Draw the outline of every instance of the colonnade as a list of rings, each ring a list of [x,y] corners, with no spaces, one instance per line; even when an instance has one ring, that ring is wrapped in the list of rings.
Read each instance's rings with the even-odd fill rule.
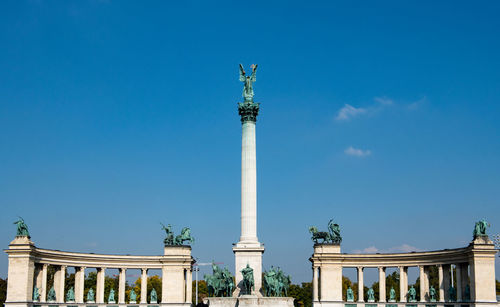
[[[310,259],[312,263],[313,275],[312,285],[313,289],[313,306],[342,306],[346,304],[383,303],[408,303],[428,305],[463,303],[485,306],[497,306],[495,284],[495,259],[496,251],[492,242],[486,237],[480,237],[471,242],[469,246],[463,248],[426,252],[417,252],[393,254],[344,254],[340,252],[340,245],[330,244],[318,244],[314,246],[314,253]],[[344,268],[355,268],[357,272],[357,289],[351,289],[357,293],[357,302],[347,302],[343,301],[342,284],[342,272]],[[364,287],[364,272],[366,268],[374,268],[378,270],[379,289],[379,297],[377,302],[369,301],[365,298]],[[393,289],[399,292],[399,302],[390,299],[386,286],[386,272],[387,268],[396,268],[399,273],[399,289]],[[417,267],[420,280],[420,285],[418,301],[409,301],[408,271],[409,267]],[[437,267],[438,275],[438,286],[433,300],[430,291],[429,271],[433,266]],[[450,297],[450,289],[453,285],[453,290],[454,297]],[[453,270],[455,275],[455,284],[452,278]]]
[[[190,306],[192,298],[192,266],[195,262],[191,255],[191,246],[165,246],[164,254],[160,256],[139,256],[90,254],[66,252],[37,248],[28,237],[17,237],[11,243],[6,251],[9,255],[8,284],[6,307],[18,307],[36,305],[77,304],[87,304],[104,305],[110,303],[115,304],[169,304],[169,306]],[[127,270],[141,270],[141,289],[139,302],[126,302],[126,278]],[[156,303],[149,300],[147,290],[148,270],[161,270],[162,287],[161,292],[161,301]],[[119,270],[116,302],[108,302],[104,294],[106,270],[115,269]],[[91,287],[95,292],[95,301],[87,301],[84,295],[86,270],[94,267],[97,271],[96,285]],[[75,270],[74,301],[66,302],[65,291],[66,275],[67,269],[73,267]],[[56,296],[54,301],[48,299],[50,286],[48,284],[49,266],[55,267],[53,286]],[[40,292],[38,300],[33,300],[33,292],[35,288]]]

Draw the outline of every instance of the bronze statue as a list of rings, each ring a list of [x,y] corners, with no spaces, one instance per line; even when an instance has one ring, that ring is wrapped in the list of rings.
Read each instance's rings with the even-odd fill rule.
[[[240,69],[240,81],[244,83],[244,87],[242,96],[244,97],[244,101],[247,102],[253,102],[254,93],[252,83],[256,81],[256,75],[257,65],[253,64],[251,66],[252,70],[252,74],[249,76],[247,76],[243,68],[242,64],[239,65]]]
[[[241,272],[243,276],[243,282],[242,280],[243,285],[242,294],[251,294],[252,290],[254,290],[254,281],[253,270],[248,263],[245,268],[241,270]]]
[[[28,229],[28,228],[22,217],[20,217],[18,218],[20,219],[13,223],[17,225],[17,229],[16,236],[27,236],[29,239],[30,235]]]

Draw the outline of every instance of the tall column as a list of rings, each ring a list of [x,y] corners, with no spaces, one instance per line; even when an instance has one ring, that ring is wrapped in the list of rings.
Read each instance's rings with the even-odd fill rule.
[[[186,303],[192,303],[192,273],[191,269],[186,269],[186,275],[187,273],[186,280]]]
[[[75,295],[75,302],[78,303],[83,303],[84,293],[84,289],[85,271],[85,267],[78,267],[80,268],[75,268],[75,289],[74,287]]]
[[[143,304],[147,303],[147,269],[142,268],[141,281],[141,292],[140,303]],[[162,292],[162,297],[166,295],[167,294]]]
[[[42,271],[42,282],[40,292],[40,301],[42,302],[46,302],[47,292],[47,274],[48,264],[43,264]]]
[[[438,265],[438,274],[439,292],[439,302],[444,302],[444,286],[443,265]]]
[[[451,271],[451,265],[447,264],[445,265],[443,265],[443,282],[444,294],[444,298],[445,302],[448,302],[449,300],[449,291],[451,284],[451,275],[450,277]]]
[[[456,296],[457,302],[461,302],[462,300],[462,281],[461,283],[462,277],[462,267],[460,264],[456,264],[458,265],[455,265],[456,269]]]
[[[105,272],[106,268],[97,268],[97,275],[96,294],[96,303],[104,304],[104,298],[105,278]]]
[[[425,267],[421,265],[422,266],[419,266],[420,285],[420,302],[424,302],[426,301],[425,298],[426,293],[425,290],[425,282],[426,284],[425,277],[426,279],[425,272]]]
[[[400,268],[399,266],[400,280],[400,301],[403,302],[407,302],[406,297],[408,289],[407,286],[407,267],[401,266]]]
[[[56,294],[56,301],[59,302],[64,302],[65,298],[65,294],[64,292],[65,286],[65,282],[66,266],[59,266],[58,270],[55,274],[54,279],[54,287]]]
[[[124,268],[120,268],[119,273],[119,280],[118,299],[118,303],[122,304],[125,303],[125,293],[126,275],[126,269]]]
[[[357,267],[357,271],[358,287],[358,302],[364,302],[364,291],[363,276],[363,272],[364,268],[362,267]]]
[[[318,272],[319,268],[317,267],[313,267],[313,302],[319,300],[318,293]]]
[[[379,302],[385,302],[386,300],[386,276],[385,267],[380,267],[378,268],[379,274]]]

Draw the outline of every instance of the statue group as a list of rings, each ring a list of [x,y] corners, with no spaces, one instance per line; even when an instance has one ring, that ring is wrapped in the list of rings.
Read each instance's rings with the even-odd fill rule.
[[[204,278],[207,284],[208,292],[208,296],[223,297],[230,297],[235,287],[234,279],[233,277],[227,268],[222,269],[215,264],[213,262],[212,265],[213,275],[204,275]]]
[[[334,220],[332,219],[331,219],[328,224],[328,232],[321,232],[314,226],[309,227],[309,231],[312,235],[312,239],[315,244],[321,243],[322,244],[327,243],[336,244],[340,244],[342,240],[342,238],[340,234],[340,226],[332,221]],[[317,241],[322,239],[322,242]]]
[[[279,268],[275,269],[276,268],[271,267],[271,269],[264,273],[264,284],[265,292],[266,296],[271,297],[276,297],[287,296],[289,288],[291,283],[291,279],[290,275],[285,275],[283,271]]]
[[[473,237],[475,240],[478,236],[479,237],[487,236],[486,231],[487,227],[489,227],[490,226],[488,222],[484,219],[481,220],[475,223],[475,225],[473,233]]]
[[[22,217],[19,217],[19,220],[18,220],[13,223],[17,225],[17,229],[16,236],[25,236],[30,237],[30,235],[28,229],[28,228]]]
[[[174,236],[174,234],[172,230],[172,226],[169,224],[166,226],[162,224],[162,230],[165,230],[166,234],[164,241],[165,246],[176,246],[185,245],[186,240],[189,244],[195,243],[194,242],[194,238],[192,237],[190,232],[191,232],[189,227],[186,227],[182,228],[180,235]]]

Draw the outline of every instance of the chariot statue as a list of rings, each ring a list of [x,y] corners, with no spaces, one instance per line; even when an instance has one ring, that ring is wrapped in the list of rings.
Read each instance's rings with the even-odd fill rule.
[[[243,285],[242,294],[251,294],[252,290],[254,290],[254,281],[253,270],[248,263],[245,268],[241,270],[241,272],[243,276],[243,282],[242,280]]]
[[[314,226],[309,227],[309,231],[312,235],[312,239],[315,244],[323,244],[327,243],[334,244],[340,244],[342,240],[342,238],[340,234],[340,226],[332,221],[334,220],[332,219],[331,219],[328,224],[328,232],[321,232]],[[317,241],[322,239],[322,242]]]
[[[475,225],[473,233],[473,238],[482,237],[487,236],[486,231],[487,227],[489,227],[490,226],[488,222],[483,218],[483,219],[475,223]]]
[[[184,242],[187,241],[191,244],[194,243],[194,238],[191,236],[189,227],[185,227],[181,230],[181,234],[175,237],[174,244],[175,245],[184,245]]]
[[[16,236],[25,236],[29,238],[30,236],[28,229],[28,227],[24,221],[25,220],[21,217],[18,218],[20,219],[13,223],[17,225],[17,229]]]
[[[164,244],[167,245],[174,245],[174,234],[172,230],[172,226],[173,225],[169,224],[166,226],[161,223],[160,223],[162,226],[162,230],[165,230],[166,234],[166,236],[164,240]]]

